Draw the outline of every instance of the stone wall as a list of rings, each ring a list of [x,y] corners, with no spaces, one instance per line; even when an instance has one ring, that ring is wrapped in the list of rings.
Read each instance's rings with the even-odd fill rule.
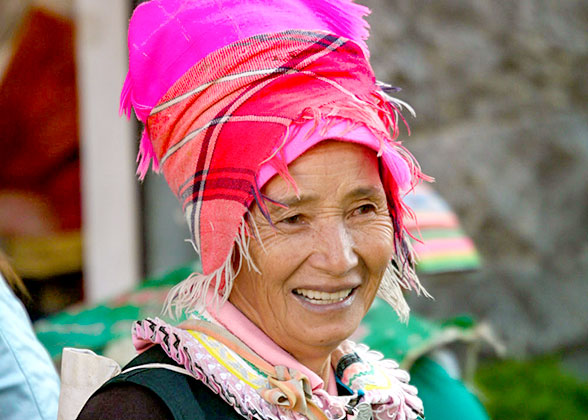
[[[404,88],[398,96],[412,104],[419,116],[410,122],[414,133],[405,143],[419,159],[425,171],[437,179],[436,187],[457,211],[467,232],[473,237],[484,258],[484,267],[480,272],[423,279],[436,298],[434,303],[418,299],[413,303],[419,312],[440,317],[466,311],[491,321],[514,355],[580,348],[587,342],[588,294],[588,50],[588,2],[580,0],[468,0],[359,0],[374,10],[370,17],[372,60],[378,78]]]

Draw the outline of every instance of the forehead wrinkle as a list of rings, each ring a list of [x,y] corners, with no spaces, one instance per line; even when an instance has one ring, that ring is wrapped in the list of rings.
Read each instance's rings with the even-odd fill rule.
[[[271,197],[272,200],[286,207],[286,208],[290,208],[293,206],[301,206],[313,202],[318,201],[320,198],[319,194],[313,193],[304,193],[299,196],[293,194],[282,197],[277,198]],[[275,206],[279,209],[281,207]]]
[[[364,198],[368,198],[381,196],[385,196],[383,189],[376,185],[372,186],[359,186],[355,188],[347,194],[346,193],[346,198],[352,199]]]

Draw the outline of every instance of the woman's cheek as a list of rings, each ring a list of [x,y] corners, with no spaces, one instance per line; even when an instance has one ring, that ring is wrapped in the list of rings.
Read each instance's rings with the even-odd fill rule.
[[[264,273],[267,268],[272,269],[272,267],[278,261],[282,264],[287,261],[298,261],[304,258],[304,254],[307,254],[311,250],[312,240],[312,235],[295,232],[286,232],[271,228],[272,231],[260,234],[260,240],[256,240],[252,245],[252,256],[259,269]],[[266,267],[269,263],[270,267]]]
[[[358,224],[354,229],[355,233],[354,235],[360,243],[367,241],[375,246],[394,247],[394,231],[390,220],[382,217],[375,220],[369,223],[363,224]]]

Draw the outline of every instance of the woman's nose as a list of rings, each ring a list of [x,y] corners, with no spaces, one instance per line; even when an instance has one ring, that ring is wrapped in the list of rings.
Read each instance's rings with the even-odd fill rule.
[[[315,267],[332,275],[341,276],[346,274],[358,264],[358,257],[355,251],[355,245],[352,236],[349,232],[343,221],[330,221],[321,224],[316,230],[313,236],[313,252],[309,259],[310,263]]]

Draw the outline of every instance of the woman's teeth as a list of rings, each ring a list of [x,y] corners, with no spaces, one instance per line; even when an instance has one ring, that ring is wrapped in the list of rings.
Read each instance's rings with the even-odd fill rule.
[[[323,305],[335,303],[339,302],[343,300],[349,296],[353,289],[350,288],[333,293],[323,292],[314,290],[306,289],[295,289],[294,293],[305,298],[308,302],[315,304]]]

